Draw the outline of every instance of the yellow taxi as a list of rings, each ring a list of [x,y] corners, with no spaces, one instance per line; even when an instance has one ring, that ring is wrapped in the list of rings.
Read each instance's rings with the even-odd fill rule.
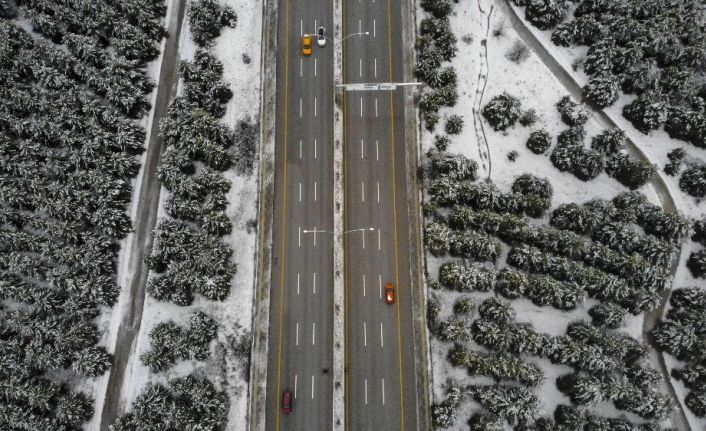
[[[308,56],[312,54],[312,36],[307,34],[305,34],[302,38],[302,51],[303,55]]]

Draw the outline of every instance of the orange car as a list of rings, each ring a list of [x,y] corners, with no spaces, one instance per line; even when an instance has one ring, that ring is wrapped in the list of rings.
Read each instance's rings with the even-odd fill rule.
[[[395,289],[393,284],[391,283],[387,283],[385,287],[385,299],[386,303],[390,304],[394,303],[395,299]]]
[[[312,54],[312,36],[307,34],[305,34],[302,38],[302,51],[303,55],[308,56]]]

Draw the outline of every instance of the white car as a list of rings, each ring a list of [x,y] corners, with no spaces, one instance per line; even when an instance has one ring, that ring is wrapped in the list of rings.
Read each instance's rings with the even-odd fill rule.
[[[323,47],[327,44],[326,43],[325,28],[322,26],[318,28],[317,33],[317,42],[318,46]]]

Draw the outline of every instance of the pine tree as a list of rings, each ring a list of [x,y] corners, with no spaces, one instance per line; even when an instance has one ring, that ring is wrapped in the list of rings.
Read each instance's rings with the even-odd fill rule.
[[[493,128],[494,130],[499,131],[505,130],[514,125],[522,113],[519,99],[507,93],[503,93],[494,97],[483,107],[481,112],[483,116]]]
[[[541,129],[532,132],[529,137],[526,144],[531,151],[536,154],[542,154],[550,147],[551,143],[551,136],[545,129]]]
[[[701,198],[706,197],[706,164],[701,164],[699,165],[694,165],[686,169],[679,180],[679,186],[681,190],[690,195],[697,198]]]

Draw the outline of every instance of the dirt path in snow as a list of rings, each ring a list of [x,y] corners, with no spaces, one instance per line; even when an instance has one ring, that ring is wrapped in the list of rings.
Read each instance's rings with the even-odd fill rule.
[[[503,8],[510,21],[513,28],[569,92],[574,100],[583,101],[583,92],[582,87],[574,78],[547,50],[520,18],[509,4],[509,0],[502,0],[497,3]],[[681,405],[671,383],[671,379],[662,354],[655,353],[660,370],[663,375],[663,387],[679,407],[678,412],[671,417],[677,429],[684,430],[690,430],[689,425]],[[649,183],[655,190],[664,210],[673,213],[677,212],[675,202],[662,178],[657,173]],[[649,333],[663,314],[671,291],[667,290],[662,293],[659,308],[644,314],[642,333],[645,340],[649,340]],[[584,101],[593,116],[603,128],[617,128],[616,123],[602,110]],[[651,163],[650,159],[628,138],[627,149],[633,155]],[[673,277],[676,272],[681,255],[681,247],[671,269]]]
[[[494,7],[492,4],[485,18],[485,36],[481,43],[481,48],[479,51],[479,58],[480,68],[477,81],[473,104],[473,121],[476,137],[478,144],[478,148],[481,165],[486,175],[486,179],[490,180],[492,168],[491,160],[489,156],[489,148],[484,128],[483,122],[480,115],[481,107],[489,73],[489,69],[487,55],[487,42],[490,26],[490,20]],[[478,8],[481,15],[486,15],[486,13],[483,9],[480,1],[478,1]],[[484,20],[481,17],[481,24]]]
[[[125,371],[134,350],[134,345],[141,325],[148,269],[144,263],[144,257],[150,254],[153,239],[151,233],[156,224],[161,184],[157,177],[157,169],[163,150],[162,140],[158,136],[160,119],[167,114],[169,103],[176,94],[178,79],[178,52],[180,35],[185,12],[186,0],[177,0],[174,9],[168,18],[167,30],[168,36],[165,45],[158,86],[150,135],[143,170],[143,177],[139,192],[131,253],[128,259],[130,263],[128,310],[124,313],[125,319],[118,330],[113,363],[110,373],[99,429],[106,430],[113,423],[120,412],[120,398],[125,381]]]

